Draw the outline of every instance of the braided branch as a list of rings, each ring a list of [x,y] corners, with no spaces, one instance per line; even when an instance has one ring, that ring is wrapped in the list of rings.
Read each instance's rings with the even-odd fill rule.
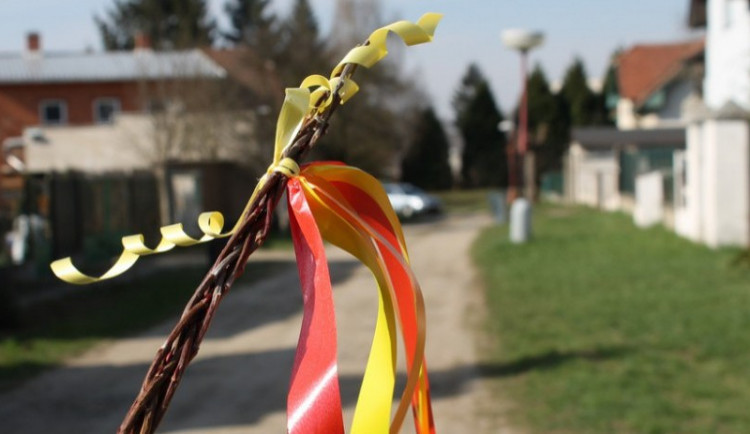
[[[164,416],[188,365],[197,354],[202,341],[221,301],[237,278],[243,274],[248,258],[267,239],[273,213],[286,187],[287,177],[277,172],[270,172],[266,181],[251,204],[248,212],[188,302],[178,322],[158,351],[146,375],[141,388],[118,430],[119,434],[149,434],[154,432]],[[342,79],[333,91],[333,101],[320,113],[316,112],[305,119],[292,144],[284,151],[283,156],[299,162],[326,132],[329,119],[341,103],[339,92],[357,68],[355,64],[347,64],[341,74]]]

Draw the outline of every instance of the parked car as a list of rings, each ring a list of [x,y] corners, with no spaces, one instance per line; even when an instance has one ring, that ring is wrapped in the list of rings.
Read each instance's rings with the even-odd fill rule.
[[[409,183],[382,183],[394,210],[399,217],[407,219],[420,215],[442,212],[442,203],[438,198]]]

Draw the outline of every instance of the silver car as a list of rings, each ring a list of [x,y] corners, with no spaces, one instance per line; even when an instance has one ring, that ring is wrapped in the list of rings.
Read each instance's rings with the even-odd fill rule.
[[[442,203],[438,198],[409,183],[382,183],[394,210],[398,216],[405,219],[409,219],[416,216],[433,213],[440,213],[442,210]]]

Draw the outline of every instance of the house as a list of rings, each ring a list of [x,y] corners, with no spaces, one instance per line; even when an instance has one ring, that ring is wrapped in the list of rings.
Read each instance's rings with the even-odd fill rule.
[[[671,175],[672,155],[675,150],[685,149],[685,130],[681,128],[663,128],[620,130],[613,128],[581,128],[573,130],[571,144],[565,162],[565,196],[568,201],[584,204],[606,210],[623,210],[632,212],[635,207],[636,179],[638,174],[656,171]],[[667,199],[671,198],[669,182],[664,185]]]
[[[259,158],[262,124],[273,138],[273,112],[283,99],[283,88],[274,74],[273,65],[262,61],[248,49],[198,49],[175,51],[153,51],[144,37],[138,36],[133,51],[62,53],[43,52],[39,34],[29,34],[24,52],[0,55],[0,141],[2,145],[0,180],[1,233],[8,230],[7,222],[21,212],[36,213],[51,220],[53,238],[68,237],[55,243],[55,254],[69,254],[99,229],[115,240],[124,231],[142,230],[126,225],[147,210],[157,217],[144,220],[143,227],[156,228],[159,223],[192,218],[191,213],[216,203],[241,202],[245,197],[222,198],[236,190],[228,183],[230,177],[246,187],[267,159]],[[56,219],[80,226],[85,221],[86,231],[57,222]],[[146,189],[158,193],[138,202]]]
[[[692,28],[705,29],[705,40],[679,44],[636,46],[622,53],[616,60],[617,86],[610,91],[615,97],[618,128],[605,131],[588,129],[573,130],[573,141],[566,166],[566,192],[569,200],[609,209],[624,209],[633,212],[636,223],[647,225],[660,221],[673,228],[677,234],[711,247],[750,245],[750,94],[750,0],[691,0],[689,21]],[[644,140],[650,134],[661,135],[656,147],[655,136]]]
[[[700,40],[669,44],[638,44],[624,51],[617,56],[614,62],[617,78],[617,89],[608,89],[607,101],[616,101],[615,112],[617,129],[658,128],[684,126],[685,122],[681,110],[682,103],[692,95],[700,95],[703,70],[705,42]]]
[[[198,77],[223,78],[227,73],[200,50],[191,50],[176,52],[155,52],[149,49],[147,39],[139,37],[135,50],[130,52],[76,53],[48,53],[43,51],[40,34],[32,33],[27,36],[25,52],[0,55],[0,141],[2,148],[0,175],[0,209],[8,216],[17,212],[21,183],[18,173],[25,161],[23,135],[26,128],[38,126],[51,129],[97,125],[107,125],[113,122],[117,114],[144,112],[160,102],[156,99],[163,95],[162,85],[172,80]]]
[[[689,22],[692,27],[706,29],[706,55],[703,99],[686,105],[685,109],[688,120],[686,150],[675,155],[675,229],[678,234],[713,247],[731,245],[747,247],[750,243],[750,112],[750,10],[750,0],[691,0]]]
[[[661,213],[671,225],[672,219],[671,202],[672,198],[673,152],[685,150],[687,120],[682,108],[691,101],[700,98],[705,42],[701,40],[667,44],[639,44],[629,48],[615,57],[612,65],[615,77],[604,91],[606,100],[615,115],[616,127],[594,127],[574,128],[571,134],[571,143],[564,168],[565,197],[569,201],[595,206],[602,209],[635,212],[639,208],[636,193],[638,175],[657,171],[661,179],[660,195],[665,201],[665,212]]]

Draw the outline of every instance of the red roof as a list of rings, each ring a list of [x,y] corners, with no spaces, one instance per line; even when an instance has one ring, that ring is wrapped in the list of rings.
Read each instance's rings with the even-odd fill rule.
[[[255,52],[248,48],[235,48],[231,49],[204,49],[205,54],[227,71],[228,76],[241,85],[261,96],[271,97],[282,102],[284,94],[284,87],[279,79],[272,62],[261,59]]]
[[[618,68],[618,84],[620,96],[633,100],[636,106],[643,104],[651,95],[673,79],[684,69],[686,62],[704,53],[705,43],[703,39],[684,43],[670,44],[636,45],[619,55],[617,60]]]

